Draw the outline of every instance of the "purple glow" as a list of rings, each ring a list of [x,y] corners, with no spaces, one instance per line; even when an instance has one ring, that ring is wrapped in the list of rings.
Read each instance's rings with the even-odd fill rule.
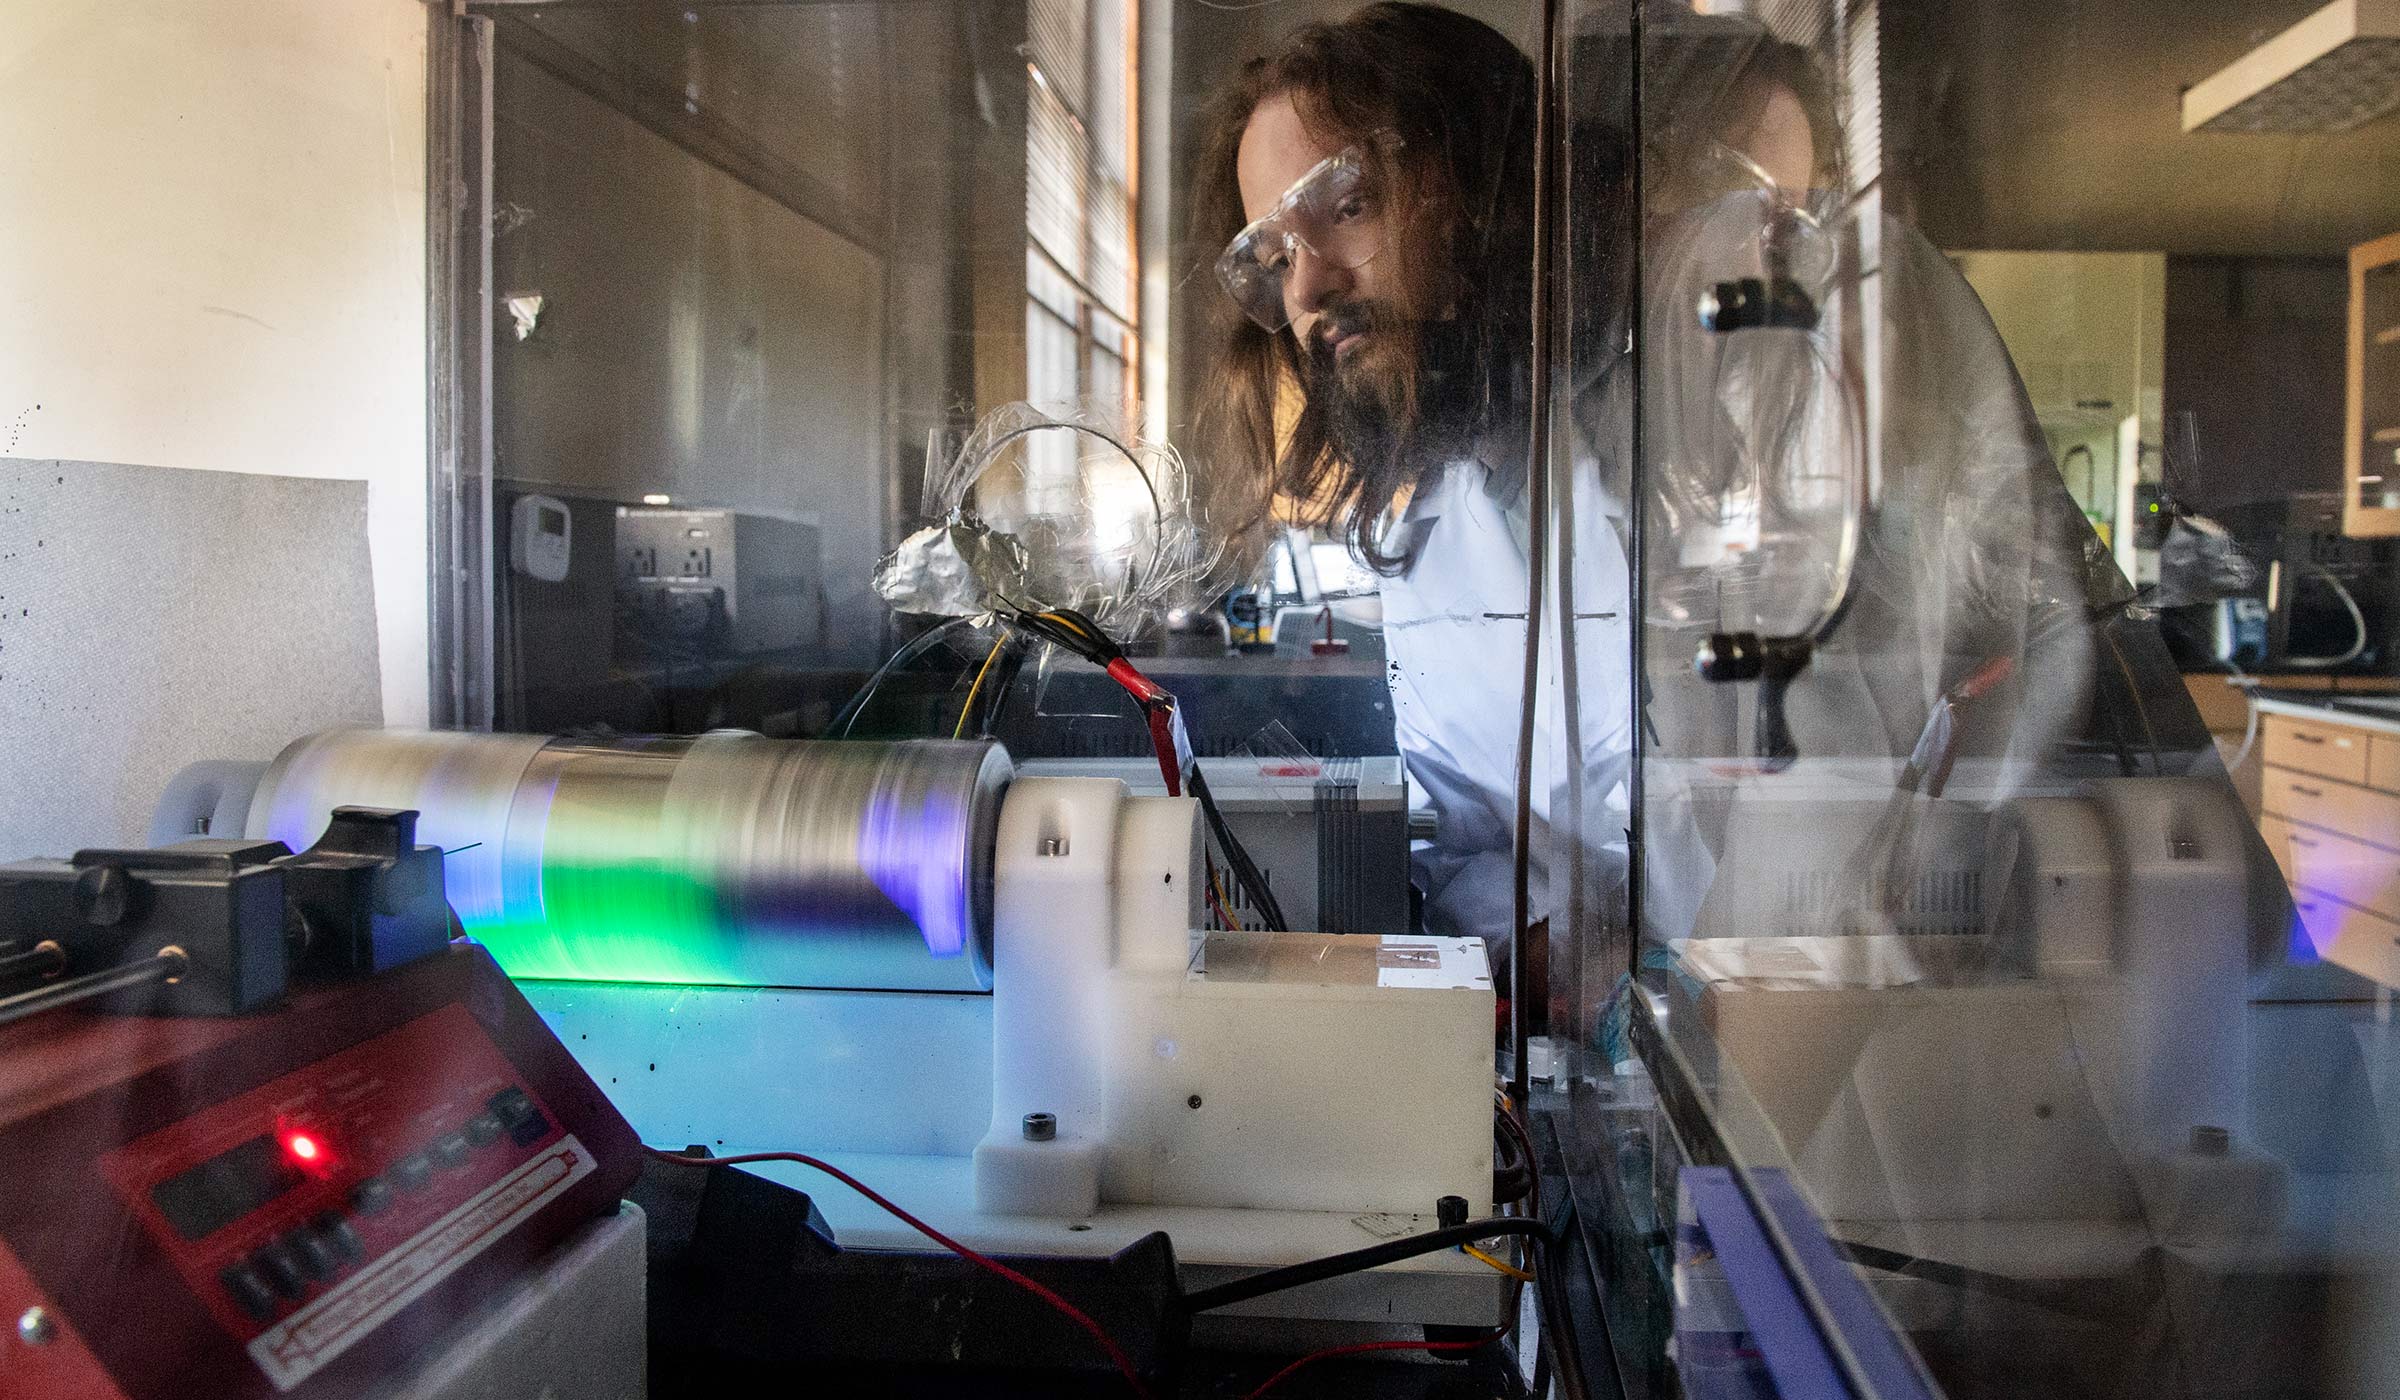
[[[965,950],[971,923],[969,876],[957,834],[973,817],[954,794],[930,793],[912,810],[887,789],[877,794],[859,828],[856,858],[878,889],[917,926],[932,957],[956,957]]]

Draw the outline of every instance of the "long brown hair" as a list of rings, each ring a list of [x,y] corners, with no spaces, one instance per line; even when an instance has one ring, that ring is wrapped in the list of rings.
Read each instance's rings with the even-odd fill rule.
[[[1474,406],[1468,437],[1509,430],[1523,405],[1530,344],[1534,83],[1532,64],[1507,38],[1477,20],[1429,4],[1378,2],[1342,20],[1299,28],[1270,56],[1253,60],[1212,108],[1191,203],[1202,274],[1246,222],[1237,176],[1238,149],[1253,111],[1270,98],[1288,94],[1306,127],[1328,150],[1357,145],[1372,164],[1390,225],[1383,252],[1413,323],[1447,320],[1466,361],[1445,371],[1469,376],[1463,397]],[[1294,523],[1327,528],[1379,572],[1398,572],[1409,560],[1381,549],[1383,515],[1442,461],[1445,446],[1420,412],[1419,357],[1405,354],[1393,412],[1398,431],[1376,460],[1364,460],[1333,430],[1325,405],[1309,401],[1296,336],[1262,330],[1225,297],[1214,298],[1214,353],[1195,428],[1212,514],[1242,543],[1254,546],[1278,511]],[[1278,409],[1296,400],[1299,408],[1279,441]]]

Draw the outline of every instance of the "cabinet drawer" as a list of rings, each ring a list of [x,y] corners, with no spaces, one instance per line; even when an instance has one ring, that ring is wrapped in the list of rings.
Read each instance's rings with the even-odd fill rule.
[[[2296,719],[2282,714],[2264,716],[2263,751],[2265,763],[2356,784],[2368,782],[2368,734],[2351,727]]]
[[[2369,785],[2387,792],[2400,793],[2400,737],[2376,735],[2369,740]]]
[[[2400,798],[2308,775],[2270,767],[2264,771],[2261,794],[2262,810],[2296,823],[2314,826],[2382,846],[2400,845]]]
[[[2386,986],[2400,986],[2400,923],[2351,907],[2310,889],[2293,889],[2295,912],[2320,957]]]
[[[2284,833],[2285,849],[2281,856],[2288,881],[2388,918],[2400,920],[2400,856],[2327,832],[2286,824]]]
[[[2282,873],[2287,884],[2296,884],[2298,880],[2293,863],[2290,836],[2293,828],[2290,822],[2281,817],[2262,813],[2258,823],[2260,835]]]

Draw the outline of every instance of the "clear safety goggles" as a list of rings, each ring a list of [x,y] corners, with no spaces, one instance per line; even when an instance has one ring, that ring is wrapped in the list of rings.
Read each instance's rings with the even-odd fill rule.
[[[1271,209],[1235,236],[1216,262],[1216,274],[1230,297],[1252,321],[1270,332],[1280,330],[1290,321],[1285,306],[1286,281],[1299,250],[1345,270],[1357,270],[1382,251],[1387,229],[1364,147],[1353,145],[1317,164],[1296,181]],[[1397,134],[1381,133],[1374,140],[1378,150],[1400,145]]]

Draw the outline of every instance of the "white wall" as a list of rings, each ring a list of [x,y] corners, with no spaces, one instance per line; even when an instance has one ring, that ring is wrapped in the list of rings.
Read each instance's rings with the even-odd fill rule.
[[[383,714],[389,724],[424,724],[428,707],[426,498],[425,77],[427,14],[421,0],[0,0],[0,455],[366,481]]]

